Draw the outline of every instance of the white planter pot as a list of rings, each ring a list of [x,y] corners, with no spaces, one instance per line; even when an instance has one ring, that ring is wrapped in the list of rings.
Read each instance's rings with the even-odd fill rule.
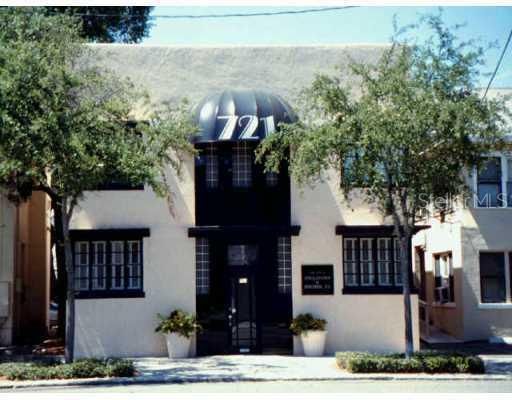
[[[323,356],[325,347],[326,337],[327,331],[308,330],[303,332],[300,337],[301,337],[302,344],[305,357],[306,356],[312,357],[319,356]]]
[[[167,344],[168,354],[169,358],[185,358],[189,357],[192,339],[192,337],[188,338],[185,337],[176,333],[171,333],[169,334],[165,334],[166,344]]]

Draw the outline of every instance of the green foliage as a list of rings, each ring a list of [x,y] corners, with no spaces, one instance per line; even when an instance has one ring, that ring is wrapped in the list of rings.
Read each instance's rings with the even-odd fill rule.
[[[49,363],[4,363],[0,364],[0,376],[4,376],[9,380],[36,380],[59,379],[89,378],[104,377],[130,377],[135,375],[135,368],[132,361],[120,359],[107,359],[103,360],[97,359],[81,359],[69,364]]]
[[[23,201],[35,190],[47,192],[61,217],[55,223],[61,226],[65,263],[59,261],[60,277],[66,274],[67,282],[74,282],[69,225],[75,207],[83,197],[84,191],[96,189],[111,181],[150,186],[157,195],[166,198],[172,214],[173,207],[168,178],[173,171],[179,175],[185,155],[195,153],[189,138],[196,130],[185,108],[157,107],[151,104],[146,93],[135,87],[132,83],[94,65],[97,56],[91,47],[85,46],[81,37],[80,26],[75,19],[65,14],[45,15],[42,8],[26,10],[15,7],[0,9],[0,129],[0,187],[12,201]],[[72,308],[74,292],[68,287],[68,307],[71,311],[66,314],[66,361],[73,359],[74,312]]]
[[[154,7],[134,6],[88,6],[84,7],[70,6],[45,6],[42,11],[49,15],[60,13],[76,17],[80,22],[80,35],[89,41],[98,42],[112,42],[137,43],[148,36],[152,24],[149,18],[151,12]]]
[[[380,58],[374,65],[352,61],[349,65],[350,76],[345,81],[335,76],[320,75],[303,93],[304,108],[300,122],[281,126],[280,132],[265,139],[257,150],[257,159],[265,164],[267,170],[277,170],[282,160],[288,161],[291,174],[300,185],[314,185],[326,178],[328,170],[338,171],[342,188],[347,196],[355,189],[360,189],[367,201],[378,205],[384,215],[393,215],[394,222],[406,227],[413,226],[420,211],[428,207],[430,200],[440,198],[454,198],[466,191],[463,170],[479,163],[480,154],[498,146],[505,130],[505,117],[508,113],[503,99],[482,99],[476,86],[478,70],[484,59],[485,49],[476,45],[474,41],[461,42],[455,35],[457,27],[451,28],[445,26],[440,15],[427,15],[416,25],[396,30],[391,46],[384,49]],[[423,43],[413,40],[415,29],[432,33]],[[350,82],[353,86],[348,86],[343,82]]]
[[[327,322],[326,320],[322,319],[315,318],[311,313],[307,313],[303,314],[298,314],[292,321],[290,328],[293,334],[297,336],[300,335],[306,331],[310,330],[325,331]]]
[[[195,332],[200,332],[202,328],[200,324],[197,321],[195,316],[178,309],[171,312],[169,316],[165,317],[160,314],[156,315],[160,321],[156,327],[155,332],[166,334],[171,333],[176,333],[189,339]]]
[[[336,362],[339,367],[353,373],[428,373],[432,374],[439,373],[459,373],[482,374],[486,371],[482,359],[476,356],[470,356],[458,353],[416,352],[409,358],[405,358],[403,354],[397,354],[383,355],[367,353],[349,352],[340,352],[336,354]]]
[[[7,189],[11,198],[26,197],[35,187],[44,190],[56,198],[71,198],[74,204],[80,198],[84,190],[93,189],[113,179],[135,184],[148,184],[160,195],[170,197],[166,177],[169,167],[179,171],[184,154],[194,152],[188,139],[197,129],[185,114],[185,108],[156,107],[150,104],[147,94],[136,88],[133,84],[91,64],[94,57],[91,49],[83,45],[78,26],[73,18],[63,14],[49,16],[36,12],[24,12],[15,7],[0,13],[0,141],[0,185]],[[133,126],[136,116],[145,122]]]

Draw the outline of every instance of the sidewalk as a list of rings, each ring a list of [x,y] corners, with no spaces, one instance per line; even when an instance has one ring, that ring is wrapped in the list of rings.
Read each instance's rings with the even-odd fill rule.
[[[0,381],[0,389],[5,389],[90,385],[141,384],[189,383],[210,382],[275,381],[292,381],[375,380],[484,380],[490,381],[503,380],[512,380],[512,356],[508,355],[494,356],[483,356],[488,372],[484,375],[452,374],[439,374],[435,375],[421,374],[353,374],[340,370],[336,365],[334,357],[320,357],[314,358],[283,356],[219,356],[203,357],[179,360],[170,360],[166,358],[142,358],[134,359],[139,375],[132,378],[105,378],[35,381]]]

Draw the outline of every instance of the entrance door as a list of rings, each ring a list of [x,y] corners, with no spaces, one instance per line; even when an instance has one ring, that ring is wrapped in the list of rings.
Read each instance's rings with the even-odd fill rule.
[[[259,351],[259,328],[256,317],[257,312],[256,301],[256,271],[258,256],[258,245],[238,244],[236,245],[228,245],[228,258],[229,280],[230,285],[227,314],[229,334],[228,333],[230,351],[233,353],[254,353]]]

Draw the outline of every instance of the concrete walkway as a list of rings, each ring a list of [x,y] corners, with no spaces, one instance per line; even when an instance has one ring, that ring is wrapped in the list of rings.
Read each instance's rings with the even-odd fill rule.
[[[321,357],[313,358],[286,356],[258,356],[234,355],[232,356],[215,356],[176,360],[170,360],[166,358],[142,358],[134,359],[139,375],[132,378],[105,378],[35,381],[0,381],[0,389],[6,389],[87,385],[146,384],[217,382],[284,381],[322,381],[345,380],[349,381],[364,380],[408,380],[480,380],[494,381],[499,380],[512,380],[512,356],[488,356],[485,360],[489,372],[484,375],[450,374],[439,374],[435,375],[421,374],[351,374],[337,368],[334,357]]]

